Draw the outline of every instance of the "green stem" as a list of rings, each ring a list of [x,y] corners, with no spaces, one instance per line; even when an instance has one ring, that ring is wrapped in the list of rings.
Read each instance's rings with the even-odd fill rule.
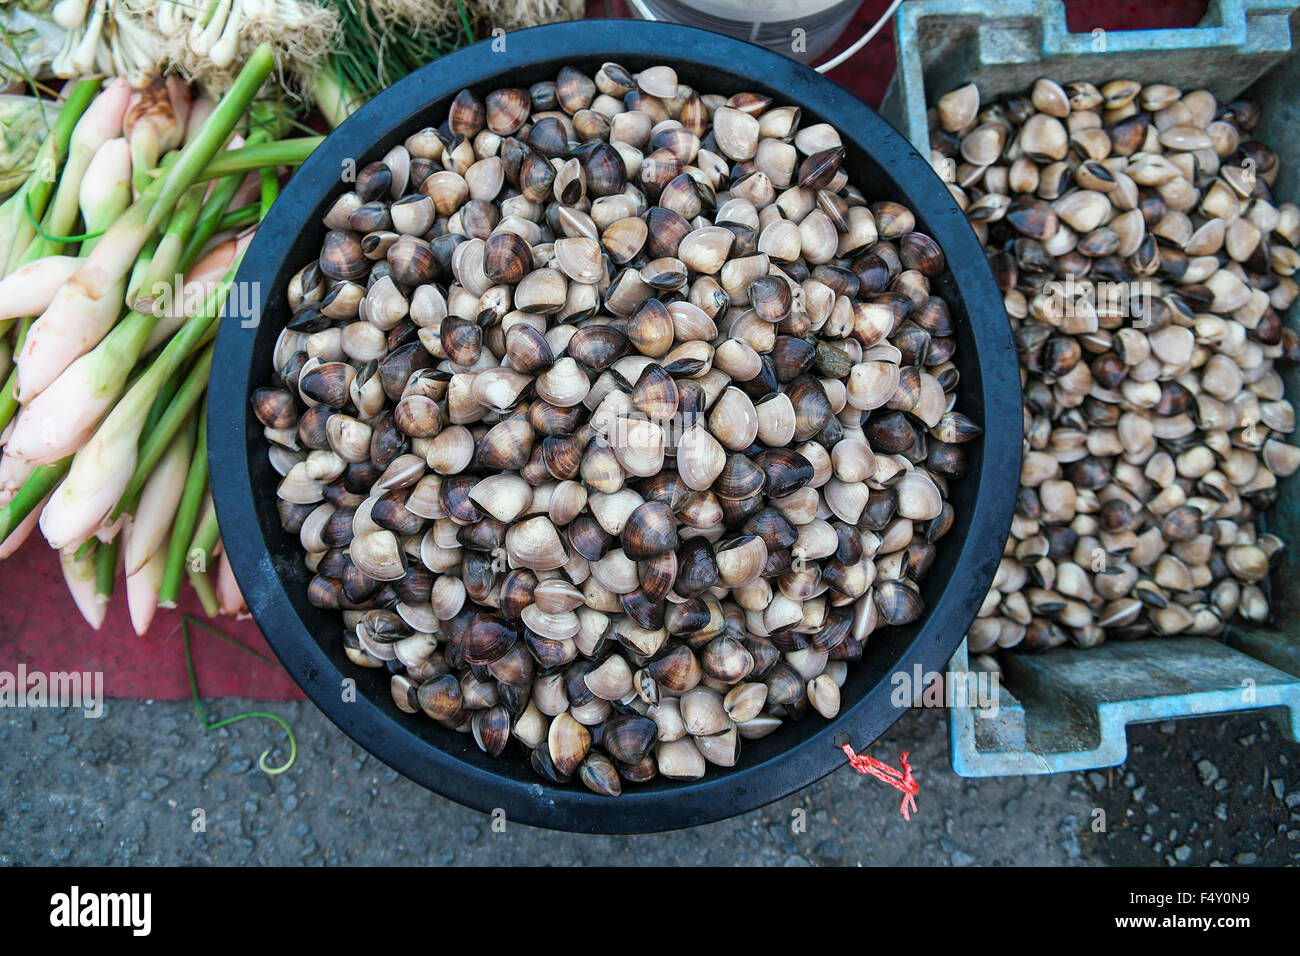
[[[188,548],[186,566],[191,571],[207,572],[212,562],[212,555],[220,537],[220,533],[214,506],[210,496],[205,493],[200,516]]]
[[[21,222],[32,227],[36,234],[18,254],[17,262],[13,262],[8,272],[44,257],[59,254],[64,244],[82,238],[59,235],[71,224],[64,224],[62,229],[56,221],[58,215],[54,207],[48,210],[42,223],[38,226],[30,210],[23,208],[20,212]],[[6,335],[16,320],[12,319],[0,320],[0,336]],[[86,257],[100,236],[96,234],[92,240],[81,247],[79,254]],[[9,200],[18,199],[26,202],[21,191]],[[147,255],[152,255],[152,245],[146,245]],[[33,317],[22,320],[30,327]],[[6,414],[12,418],[13,409],[6,409]],[[163,163],[164,168],[169,164],[170,158]]]
[[[0,542],[4,541],[26,518],[32,509],[38,505],[60,481],[71,467],[71,456],[51,465],[37,467],[27,479],[8,504],[0,508]]]
[[[343,76],[336,63],[331,59],[312,72],[309,81],[311,95],[321,113],[332,128],[336,128],[356,110],[362,101],[347,78]]]
[[[158,317],[153,310],[140,308],[129,311],[94,348],[91,354],[97,357],[92,365],[93,384],[99,397],[120,395],[126,384],[127,376],[136,365],[158,321]],[[182,235],[192,224],[202,197],[202,187],[195,187],[178,206],[168,226],[168,237]],[[200,343],[199,330],[190,329],[183,341],[171,355],[177,366]],[[17,406],[10,390],[0,397],[0,420],[7,424]],[[211,321],[210,317],[220,312],[220,300],[206,302],[198,314],[199,323]],[[160,393],[166,390],[165,382],[156,385]],[[174,368],[168,372],[168,377],[173,377]]]
[[[149,183],[149,171],[156,167],[159,150],[159,138],[156,131],[141,124],[137,126],[130,140],[131,163],[133,172],[133,187],[138,190],[145,188]]]
[[[182,150],[163,181],[157,201],[150,213],[149,222],[154,229],[168,215],[175,204],[222,148],[274,66],[274,59],[269,44],[261,44],[251,54],[231,87],[221,99],[198,133]]]
[[[208,570],[213,560],[212,555],[219,537],[219,529],[211,496],[207,494],[195,534],[188,549],[185,565],[190,582],[210,616],[216,616],[219,612],[219,606]]]
[[[210,326],[216,324],[238,264],[237,260],[220,284],[210,293],[201,310],[184,323],[143,372],[136,377],[88,442],[78,451],[69,474],[66,494],[76,501],[93,494],[103,478],[106,462],[125,468],[128,461],[132,462],[132,472],[112,513],[111,521],[121,514],[130,496],[139,490],[161,451],[200,396],[212,360],[211,349],[206,349],[182,387],[187,400],[183,409],[179,395],[160,418],[156,429],[144,439],[143,427],[160,391],[194,352]],[[142,462],[141,453],[147,451],[148,457]]]
[[[30,210],[37,220],[44,215],[55,185],[56,175],[51,175],[62,169],[74,127],[99,90],[99,80],[81,80],[69,94],[49,135],[36,154],[32,172],[15,197],[18,209],[5,270],[6,275],[17,266],[36,234],[35,225],[29,221],[24,210]]]
[[[141,240],[133,236],[126,240],[120,232],[109,242],[120,241],[138,242],[135,262],[132,264],[128,282],[125,302],[133,302],[148,273],[160,239],[159,235],[149,234]],[[136,200],[104,234],[112,237],[122,221],[138,220],[139,228],[144,228],[144,215],[155,200],[161,187],[161,178],[152,183],[140,193]],[[159,172],[169,169],[174,162],[176,154],[172,153],[165,156],[159,168]]]
[[[265,167],[260,172],[260,183],[261,187],[260,202],[260,209],[261,217],[265,218],[274,202],[278,198],[280,185],[278,173],[274,167]]]
[[[220,178],[234,174],[245,174],[270,166],[299,166],[323,141],[323,136],[288,139],[225,150],[211,160],[196,177],[196,181]]]
[[[170,404],[180,385],[182,378],[179,374],[173,374],[161,385],[156,398],[148,413],[142,433],[147,434],[155,428]]]
[[[16,397],[18,370],[15,362],[15,367],[10,371],[0,391],[0,431],[7,427],[18,410],[19,404]],[[16,357],[20,352],[27,333],[34,321],[34,317],[26,317],[19,320],[18,330],[14,344],[13,353]]]
[[[177,432],[205,392],[213,356],[213,349],[210,345],[203,351],[154,429],[144,436],[139,452],[136,468],[119,504],[111,512],[109,520],[113,520],[123,512],[127,500],[140,490]]]
[[[217,232],[229,206],[242,184],[245,173],[236,173],[222,178],[215,184],[198,220],[190,234],[181,257],[182,272],[187,272],[199,258],[210,238]],[[265,104],[258,103],[250,111],[251,118],[264,124],[249,133],[245,146],[256,146],[267,142],[270,138],[268,111]]]
[[[180,258],[182,273],[187,272],[198,260],[209,239],[217,232],[221,221],[236,193],[241,185],[245,174],[240,173],[222,178],[215,183],[210,196],[204,206],[194,227],[190,232]]]
[[[78,209],[76,204],[78,183],[69,186],[73,200],[70,212],[64,199],[65,182],[71,183],[68,177],[74,174],[71,158],[61,178],[54,200],[38,224],[38,212],[26,205],[21,211],[22,222],[33,230],[35,234],[14,264],[16,268],[47,256],[61,254],[64,245],[79,242],[91,237],[65,235],[75,222]],[[89,252],[84,248],[78,251],[83,256]],[[97,239],[100,233],[92,237]]]
[[[88,148],[84,142],[73,142],[71,146],[47,215],[47,223],[37,230],[39,234],[53,245],[55,255],[61,252],[63,244],[82,240],[68,235],[80,215],[79,192],[85,172],[90,163],[94,150]]]
[[[213,189],[211,196],[205,205],[197,224],[188,237],[181,258],[183,271],[188,271],[198,260],[211,236],[217,232],[220,223],[243,180],[243,173],[219,179]]]
[[[159,320],[155,314],[132,309],[116,323],[90,353],[90,364],[84,371],[96,397],[103,399],[117,399],[130,385],[129,378]],[[7,389],[0,399],[0,421],[7,423],[17,403]],[[165,382],[159,389],[153,408],[157,407],[159,399],[165,403],[171,399]],[[144,433],[149,433],[157,418],[145,424]]]
[[[207,404],[200,411],[196,446],[169,542],[165,568],[159,592],[159,606],[172,607],[178,601],[182,575],[186,567],[189,543],[192,539],[208,483],[207,440]]]
[[[177,273],[181,271],[182,255],[189,235],[201,213],[206,188],[202,185],[195,185],[188,190],[177,205],[159,242],[144,278],[137,292],[137,302],[151,303],[164,291],[159,289],[159,285],[171,287],[173,296],[179,296],[183,290],[176,281]]]
[[[284,125],[284,107],[277,101],[262,99],[252,102],[248,112],[249,118],[245,145],[274,140],[280,136]]]
[[[114,591],[120,540],[120,534],[115,536],[110,542],[100,544],[95,553],[96,564],[95,568],[96,594],[105,600],[111,599]]]
[[[133,302],[144,287],[145,278],[151,270],[153,259],[161,238],[157,236],[150,236],[142,247],[133,266],[127,283],[126,302]]]
[[[233,229],[240,229],[258,222],[264,217],[259,204],[251,204],[236,210],[228,210],[222,217],[217,225],[216,232],[220,232]]]
[[[210,617],[217,617],[220,613],[220,604],[215,592],[215,588],[208,573],[197,571],[191,568],[188,573],[189,580],[204,609],[205,613]]]
[[[26,214],[21,204],[25,194],[23,188],[25,181],[16,192],[0,203],[0,231],[0,256],[0,272],[7,272],[6,268],[13,242],[13,234],[19,217],[25,217]]]

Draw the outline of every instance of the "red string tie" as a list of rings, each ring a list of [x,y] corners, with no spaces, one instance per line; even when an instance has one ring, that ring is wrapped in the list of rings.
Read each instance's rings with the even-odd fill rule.
[[[855,754],[849,742],[843,742],[841,748],[847,756],[850,765],[860,773],[871,775],[895,788],[903,793],[900,811],[906,821],[910,821],[910,813],[917,809],[914,797],[919,791],[919,784],[913,776],[911,767],[908,761],[909,751],[903,751],[900,757],[902,772],[867,754]]]

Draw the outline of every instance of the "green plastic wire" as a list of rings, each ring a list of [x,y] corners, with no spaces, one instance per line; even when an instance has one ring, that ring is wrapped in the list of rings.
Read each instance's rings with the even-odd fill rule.
[[[35,196],[37,210],[41,216],[52,215],[50,203],[59,196],[54,177],[38,176],[37,172],[45,162],[49,161],[61,172],[57,180],[62,184],[71,138],[77,124],[94,98],[99,84],[96,80],[83,79],[68,93],[50,133],[37,149],[31,174],[19,188],[22,197]],[[35,230],[29,230],[25,222],[11,224],[16,231],[6,256],[6,269],[15,268],[38,257],[45,242],[35,240]]]
[[[61,245],[65,244],[78,243],[101,237],[108,230],[102,229],[94,232],[69,236],[53,236],[45,231],[35,215],[32,205],[33,197],[30,193],[25,196],[24,209],[29,221],[39,236],[48,242]]]
[[[242,720],[253,718],[269,719],[279,725],[289,737],[290,753],[285,763],[277,767],[269,764],[270,749],[265,750],[258,759],[258,766],[264,773],[274,776],[285,772],[293,765],[297,753],[296,738],[289,723],[277,714],[261,711],[247,712],[213,722],[209,721],[199,693],[196,671],[194,666],[191,645],[190,625],[194,625],[250,654],[265,663],[274,664],[272,660],[250,647],[232,638],[202,621],[188,615],[183,615],[181,623],[186,661],[193,702],[202,728],[206,731],[215,730]]]

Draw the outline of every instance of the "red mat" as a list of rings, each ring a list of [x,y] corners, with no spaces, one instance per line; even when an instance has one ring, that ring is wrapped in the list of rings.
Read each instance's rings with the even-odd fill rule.
[[[109,696],[160,699],[183,699],[191,697],[181,629],[182,613],[198,617],[231,638],[253,648],[273,662],[267,663],[198,628],[189,628],[199,689],[203,697],[237,696],[265,700],[301,699],[304,695],[278,663],[252,620],[238,621],[230,617],[207,619],[188,584],[183,587],[181,607],[174,611],[159,610],[145,637],[134,634],[128,615],[123,581],[120,577],[103,626],[96,632],[84,621],[67,591],[56,554],[35,531],[19,552],[2,564],[5,600],[0,606],[0,670],[13,672],[21,662],[29,672],[102,672],[104,693]]]
[[[160,611],[147,637],[135,637],[129,622],[123,594],[113,600],[104,627],[97,633],[86,625],[67,594],[56,558],[36,533],[31,541],[2,567],[5,600],[0,606],[0,670],[13,671],[20,662],[30,671],[103,671],[105,692],[110,696],[177,700],[190,695],[180,627],[181,612],[203,615],[188,588],[179,611]],[[237,696],[267,700],[299,699],[303,696],[280,666],[268,664],[194,628],[194,655],[200,690],[204,697]],[[1165,0],[1161,3],[1098,0],[1066,3],[1069,29],[1081,33],[1099,27],[1115,30],[1194,26],[1205,13],[1206,0]],[[828,76],[868,103],[878,107],[894,69],[893,31],[891,24],[882,29],[869,45]],[[883,12],[890,0],[865,0],[850,27],[826,58],[853,43]],[[211,622],[226,634],[271,656],[255,624],[222,617]],[[588,0],[589,17],[630,16],[623,0]]]

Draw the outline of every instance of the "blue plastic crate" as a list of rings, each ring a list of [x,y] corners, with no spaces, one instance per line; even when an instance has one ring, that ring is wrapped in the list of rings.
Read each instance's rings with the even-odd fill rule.
[[[1270,527],[1291,543],[1273,580],[1275,624],[1258,628],[1232,627],[1223,641],[1201,638],[1155,638],[1082,650],[1065,646],[1043,654],[1003,653],[999,659],[1001,693],[996,714],[956,706],[949,711],[953,770],[964,776],[1022,775],[1091,769],[1123,763],[1127,753],[1127,724],[1247,710],[1266,710],[1293,739],[1300,740],[1300,596],[1293,582],[1300,579],[1300,475],[1282,483],[1280,504],[1270,514]],[[1009,92],[1023,92],[1039,77],[1097,82],[1120,78],[1169,83],[1184,89],[1207,88],[1222,100],[1245,92],[1260,104],[1264,117],[1255,135],[1277,150],[1283,169],[1274,194],[1300,200],[1300,111],[1294,91],[1300,88],[1300,50],[1291,53],[1293,28],[1300,28],[1297,3],[1286,0],[1213,0],[1198,28],[1072,34],[1066,25],[1064,5],[1058,0],[913,0],[900,6],[895,22],[898,63],[881,111],[926,156],[930,150],[926,109],[945,91],[975,81],[985,102]],[[964,642],[949,665],[954,679],[963,680],[971,665]],[[1284,373],[1289,396],[1300,396],[1300,372]],[[1286,318],[1295,327],[1297,307]]]

